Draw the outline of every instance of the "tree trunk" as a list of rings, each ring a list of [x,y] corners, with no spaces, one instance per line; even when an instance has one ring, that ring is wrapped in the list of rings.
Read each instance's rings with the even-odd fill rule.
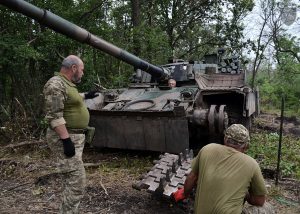
[[[140,38],[139,33],[140,29],[139,29],[141,21],[140,18],[140,4],[139,0],[131,0],[132,15],[133,33],[133,52],[135,55],[140,56],[141,50]]]

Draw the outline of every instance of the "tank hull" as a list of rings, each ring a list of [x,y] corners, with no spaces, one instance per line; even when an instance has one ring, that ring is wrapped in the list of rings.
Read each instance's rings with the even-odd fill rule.
[[[184,116],[176,116],[171,114],[161,113],[162,114],[157,113],[149,114],[149,112],[144,114],[130,114],[122,113],[124,114],[110,112],[91,111],[91,126],[98,127],[92,145],[93,147],[102,148],[104,147],[111,148],[141,150],[178,153],[189,147],[189,139],[188,122]]]

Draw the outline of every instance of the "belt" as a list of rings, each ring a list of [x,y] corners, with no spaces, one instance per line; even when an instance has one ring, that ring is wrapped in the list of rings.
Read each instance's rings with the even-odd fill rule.
[[[85,134],[87,130],[86,128],[84,129],[67,129],[70,134]]]

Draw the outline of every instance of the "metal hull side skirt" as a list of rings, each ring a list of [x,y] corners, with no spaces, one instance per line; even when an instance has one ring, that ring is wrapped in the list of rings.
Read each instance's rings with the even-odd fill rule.
[[[180,117],[168,118],[170,117],[152,117],[130,116],[91,116],[90,126],[98,127],[97,128],[92,146],[100,148],[104,147],[125,149],[142,150],[149,150],[154,151],[178,153],[189,147],[189,139],[188,122],[186,118]]]

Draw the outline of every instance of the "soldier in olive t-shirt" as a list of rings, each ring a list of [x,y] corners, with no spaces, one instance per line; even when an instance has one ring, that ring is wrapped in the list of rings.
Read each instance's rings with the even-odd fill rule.
[[[256,161],[252,158],[230,147],[217,144],[209,144],[202,149],[192,163],[192,172],[198,175],[197,188],[195,200],[195,213],[218,213],[239,214],[242,212],[243,202],[248,190],[254,195],[264,195],[267,193],[262,175],[259,167]]]
[[[178,190],[176,194],[183,194],[181,198],[187,197],[195,186],[197,185],[194,210],[196,214],[215,214],[219,213],[226,214],[241,214],[243,209],[244,199],[250,204],[256,206],[260,209],[266,210],[262,206],[264,205],[267,192],[262,174],[258,164],[254,159],[243,153],[247,150],[250,140],[249,132],[245,127],[239,124],[232,124],[226,131],[224,139],[224,145],[216,144],[210,144],[202,148],[192,163],[192,171],[187,177],[184,186],[184,191]]]

